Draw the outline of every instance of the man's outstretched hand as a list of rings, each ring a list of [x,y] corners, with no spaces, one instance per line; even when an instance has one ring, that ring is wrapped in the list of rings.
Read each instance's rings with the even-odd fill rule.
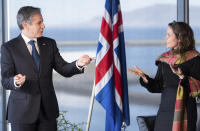
[[[77,64],[79,67],[87,66],[89,64],[91,64],[89,63],[97,58],[95,57],[89,57],[88,55],[84,55],[78,59]]]

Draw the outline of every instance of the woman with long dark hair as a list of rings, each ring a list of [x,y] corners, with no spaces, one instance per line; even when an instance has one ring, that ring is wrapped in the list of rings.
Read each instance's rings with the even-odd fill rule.
[[[162,54],[157,58],[156,63],[158,69],[155,78],[151,78],[147,75],[140,69],[136,66],[134,66],[135,70],[127,69],[132,73],[136,75],[140,76],[140,81],[141,85],[145,87],[149,91],[153,93],[162,93],[161,97],[161,101],[157,115],[155,123],[154,131],[196,131],[197,111],[196,106],[196,102],[195,98],[200,94],[200,56],[199,52],[195,48],[195,42],[193,32],[190,26],[183,22],[177,22],[173,22],[168,24],[167,34],[165,38],[166,42],[166,45],[170,50]]]

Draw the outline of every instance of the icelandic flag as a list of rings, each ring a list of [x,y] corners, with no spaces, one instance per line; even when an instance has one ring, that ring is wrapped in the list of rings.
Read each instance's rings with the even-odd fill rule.
[[[125,49],[124,35],[122,21],[122,15],[120,7],[120,3],[119,0],[106,0],[105,7],[105,13],[103,17],[102,16],[102,21],[97,49],[96,56],[95,82],[95,96],[97,101],[103,106],[106,111],[106,124],[105,131],[121,131],[122,123],[125,122],[127,126],[130,125],[129,104],[128,95],[127,72],[126,62]]]

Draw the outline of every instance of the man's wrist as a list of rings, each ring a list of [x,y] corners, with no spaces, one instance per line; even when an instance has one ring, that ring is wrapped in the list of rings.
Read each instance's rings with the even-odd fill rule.
[[[16,81],[14,79],[14,83],[15,89],[18,89],[22,86],[20,84],[16,84]]]
[[[82,66],[78,66],[78,61],[76,61],[76,67],[80,70],[81,70],[85,67]]]

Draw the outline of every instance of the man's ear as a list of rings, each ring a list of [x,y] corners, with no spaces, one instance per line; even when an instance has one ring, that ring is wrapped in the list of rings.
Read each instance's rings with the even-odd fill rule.
[[[27,29],[28,27],[28,23],[24,22],[22,22],[22,25],[23,29]]]

